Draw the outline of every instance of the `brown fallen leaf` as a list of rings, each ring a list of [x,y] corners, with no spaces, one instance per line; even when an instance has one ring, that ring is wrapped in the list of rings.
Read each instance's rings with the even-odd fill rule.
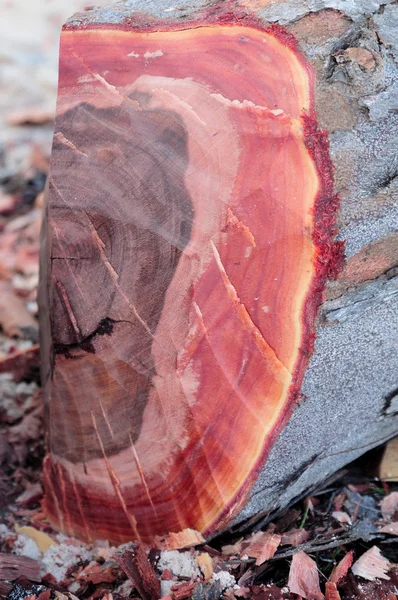
[[[275,553],[281,542],[281,535],[261,531],[252,535],[248,540],[243,543],[241,552],[248,555],[250,557],[256,559],[256,566],[260,565],[274,556]]]
[[[367,580],[372,581],[379,579],[389,580],[390,578],[387,574],[392,565],[381,553],[377,546],[373,546],[356,561],[351,568],[354,575],[359,576]]]
[[[301,551],[293,555],[293,557],[289,573],[288,586],[291,593],[313,600],[322,600],[324,597],[320,589],[319,576],[317,566],[315,561],[302,551]]]

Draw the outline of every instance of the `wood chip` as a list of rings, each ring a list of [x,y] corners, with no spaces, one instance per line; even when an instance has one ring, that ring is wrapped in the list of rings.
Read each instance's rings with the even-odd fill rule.
[[[78,576],[79,581],[87,582],[91,582],[95,585],[102,583],[112,583],[118,578],[120,573],[119,569],[115,568],[114,562],[101,564],[101,565],[94,561],[93,561],[79,572]]]
[[[281,535],[261,531],[252,535],[248,540],[248,544],[244,543],[242,546],[242,552],[252,558],[256,558],[256,566],[260,565],[274,556],[275,553],[281,542]]]
[[[20,556],[7,553],[0,553],[0,580],[14,581],[19,578],[25,578],[34,582],[41,582],[40,569],[40,565],[37,561],[25,556]]]
[[[22,508],[27,508],[36,503],[42,498],[43,492],[42,488],[40,484],[34,484],[29,487],[16,499],[16,503]]]
[[[345,577],[353,562],[353,558],[354,554],[352,550],[346,554],[343,558],[336,566],[333,570],[330,576],[330,581],[336,584],[340,582],[343,577]]]
[[[381,503],[381,510],[383,517],[383,519],[387,520],[391,520],[395,513],[398,512],[398,492],[392,492],[383,499]]]
[[[352,524],[352,522],[351,518],[346,512],[342,511],[336,511],[332,512],[332,517],[338,521],[343,524]]]
[[[281,546],[290,545],[288,546],[296,547],[300,545],[308,540],[310,536],[310,532],[301,528],[293,529],[289,531],[282,534],[281,539]]]
[[[213,573],[213,560],[210,555],[206,552],[202,553],[197,556],[197,561],[201,570],[206,581],[210,579]]]
[[[337,589],[337,587],[335,583],[328,581],[330,582],[326,582],[325,587],[325,600],[341,600],[341,597]]]
[[[299,596],[313,600],[324,599],[320,589],[319,576],[317,566],[315,561],[302,551],[294,554],[289,573],[288,585],[290,592],[299,595]]]
[[[386,445],[384,451],[378,470],[378,475],[381,480],[386,480],[389,482],[393,482],[398,481],[398,437],[389,441]]]
[[[129,547],[120,554],[115,554],[115,559],[126,574],[143,600],[159,600],[161,593],[160,583],[154,570],[148,559],[142,544],[138,543],[132,543]]]
[[[379,529],[379,532],[398,536],[398,522],[393,522],[384,526]]]
[[[173,586],[171,589],[171,595],[174,600],[184,600],[192,597],[192,593],[194,589],[195,584],[191,582],[185,582],[181,584]]]
[[[373,581],[377,579],[382,579],[389,580],[390,578],[387,574],[392,565],[381,553],[377,546],[373,546],[358,559],[354,564],[351,569],[354,575],[358,576],[370,581]]]
[[[231,555],[240,554],[240,553],[242,549],[243,537],[236,542],[236,543],[223,546],[222,549],[222,553],[227,555]]]
[[[165,537],[160,537],[156,538],[156,547],[162,550],[175,550],[192,547],[198,545],[205,543],[205,540],[200,532],[189,528],[188,528],[176,533],[171,533]]]

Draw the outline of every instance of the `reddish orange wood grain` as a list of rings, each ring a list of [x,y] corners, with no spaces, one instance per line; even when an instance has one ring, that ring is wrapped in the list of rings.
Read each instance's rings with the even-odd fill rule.
[[[49,452],[44,466],[45,512],[53,525],[72,535],[122,542],[133,538],[145,540],[190,527],[206,534],[227,524],[239,510],[272,444],[293,408],[312,347],[314,322],[328,270],[339,258],[333,241],[336,200],[332,195],[332,175],[325,134],[317,129],[314,117],[312,74],[289,36],[279,29],[264,30],[254,21],[242,24],[231,14],[216,23],[203,15],[192,26],[135,24],[64,29],[61,40],[60,79],[42,262],[42,316],[44,375],[49,417]]]

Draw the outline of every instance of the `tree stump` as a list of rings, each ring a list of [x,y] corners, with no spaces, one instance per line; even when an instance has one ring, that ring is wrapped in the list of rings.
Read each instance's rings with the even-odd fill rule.
[[[397,432],[397,410],[390,410],[396,391],[396,264],[397,248],[395,191],[390,81],[396,65],[387,7],[365,19],[361,13],[376,9],[347,4],[348,14],[319,5],[310,15],[307,3],[251,1],[196,3],[180,11],[164,0],[148,16],[137,2],[128,1],[107,9],[92,9],[69,20],[62,32],[58,102],[43,238],[40,289],[43,379],[49,419],[48,454],[44,466],[45,510],[54,527],[86,539],[105,538],[115,542],[152,538],[191,527],[208,535],[258,513],[282,507],[357,456]],[[340,237],[347,240],[348,264],[324,292],[326,278],[337,274],[342,262],[342,241],[334,241],[338,191],[341,198]],[[335,174],[335,191],[326,133],[316,125],[316,111],[321,126],[329,130]],[[315,327],[318,340],[302,384],[313,346]]]

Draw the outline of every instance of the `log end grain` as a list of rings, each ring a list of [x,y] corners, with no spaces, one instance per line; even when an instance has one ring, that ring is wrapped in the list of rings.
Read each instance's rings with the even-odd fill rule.
[[[290,34],[276,26],[264,30],[259,21],[223,10],[201,14],[189,21],[161,23],[135,15],[119,24],[69,24],[62,33],[59,89],[42,260],[43,370],[49,415],[49,452],[44,466],[45,510],[53,526],[86,539],[145,540],[189,528],[208,534],[229,524],[244,503],[256,476],[295,405],[315,338],[314,324],[326,279],[340,270],[343,244],[334,242],[337,199],[333,194],[332,170],[326,133],[317,128],[314,110],[313,74]]]

